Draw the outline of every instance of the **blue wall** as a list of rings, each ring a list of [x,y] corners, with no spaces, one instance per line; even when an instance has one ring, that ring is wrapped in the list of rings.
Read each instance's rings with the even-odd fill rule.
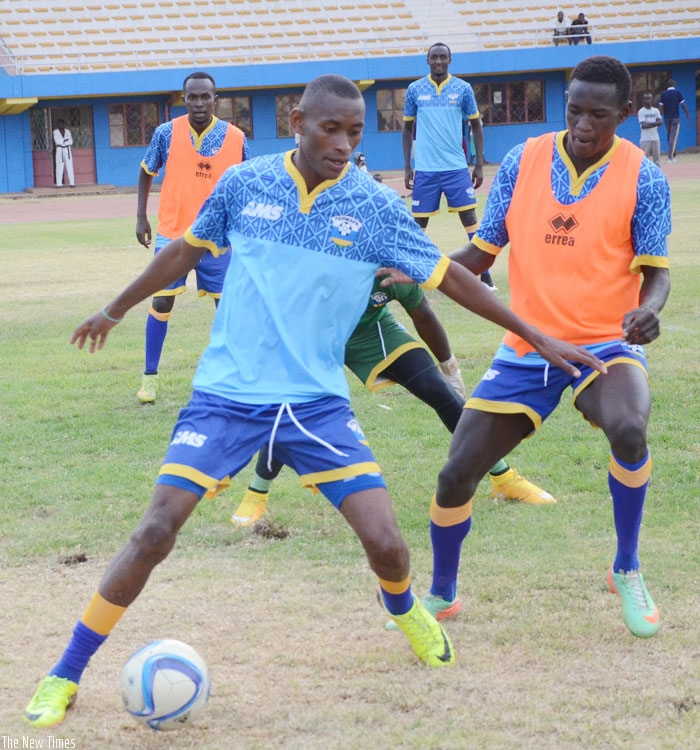
[[[488,162],[499,162],[511,147],[531,136],[565,127],[564,106],[567,73],[582,59],[592,54],[609,54],[618,57],[634,71],[668,70],[685,96],[692,122],[682,119],[678,150],[697,146],[695,86],[699,39],[682,39],[607,45],[581,45],[454,54],[450,71],[475,83],[539,78],[545,81],[546,124],[485,126],[485,155]],[[275,94],[301,92],[306,83],[320,73],[335,72],[357,80],[376,81],[364,93],[367,108],[366,127],[360,150],[366,153],[370,171],[403,168],[401,133],[381,133],[377,131],[376,88],[402,88],[428,72],[425,54],[405,57],[212,68],[220,94],[253,97],[253,138],[249,143],[251,156],[287,150],[293,146],[293,140],[276,136]],[[63,106],[74,101],[93,107],[97,183],[135,186],[145,147],[111,149],[109,142],[108,104],[130,101],[159,101],[164,107],[172,92],[181,90],[183,80],[193,69],[0,77],[0,97],[38,97],[40,106]],[[0,192],[19,192],[33,185],[30,121],[29,112],[0,117]],[[638,143],[639,131],[636,117],[631,117],[618,130],[620,135]],[[172,108],[171,117],[184,113],[184,108]],[[662,147],[665,151],[665,139],[662,132]]]
[[[0,193],[24,192],[25,188],[33,186],[33,170],[31,154],[31,137],[28,110],[18,115],[4,116],[0,117]]]

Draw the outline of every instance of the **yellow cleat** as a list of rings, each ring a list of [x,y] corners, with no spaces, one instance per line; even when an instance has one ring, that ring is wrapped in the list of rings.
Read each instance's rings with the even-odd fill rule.
[[[259,520],[264,514],[268,500],[268,492],[259,492],[248,488],[241,503],[241,504],[231,517],[231,521],[234,525],[245,526],[251,525]]]
[[[36,728],[48,728],[60,723],[65,717],[66,712],[74,703],[78,689],[78,685],[70,680],[54,676],[48,676],[41,681],[36,692],[24,712],[24,721]]]
[[[137,395],[138,400],[142,403],[154,403],[156,399],[158,383],[158,374],[152,374],[148,375],[144,374],[141,387],[138,392]]]
[[[499,500],[511,500],[531,504],[553,504],[557,501],[552,495],[523,477],[514,468],[510,468],[504,474],[497,476],[490,476],[493,497]]]
[[[452,665],[455,661],[455,656],[453,648],[448,636],[441,624],[432,616],[418,598],[414,598],[414,604],[408,612],[402,615],[389,615],[402,632],[406,635],[415,653],[422,662],[431,667],[439,668]]]

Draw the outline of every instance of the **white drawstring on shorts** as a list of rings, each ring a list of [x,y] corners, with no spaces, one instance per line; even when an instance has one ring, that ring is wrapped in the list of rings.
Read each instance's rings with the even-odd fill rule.
[[[335,454],[340,456],[347,457],[347,454],[339,450],[326,441],[310,432],[301,424],[293,413],[290,403],[285,402],[281,404],[276,417],[268,443],[267,469],[272,472],[272,466],[273,446],[277,430],[283,414],[286,411],[290,419],[299,430],[308,437],[317,442]]]

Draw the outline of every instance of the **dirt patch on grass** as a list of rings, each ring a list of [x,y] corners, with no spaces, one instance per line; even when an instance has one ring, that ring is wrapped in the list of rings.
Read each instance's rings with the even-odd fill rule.
[[[73,748],[319,748],[422,747],[445,748],[529,748],[694,747],[700,720],[695,620],[673,612],[673,625],[648,642],[632,638],[622,625],[617,600],[605,592],[604,585],[581,580],[581,599],[566,599],[576,587],[548,587],[546,593],[504,589],[492,606],[465,599],[467,612],[448,626],[459,660],[451,669],[430,670],[418,663],[402,635],[383,631],[384,617],[373,600],[375,582],[362,559],[350,570],[290,558],[282,567],[206,552],[192,558],[175,554],[160,568],[84,674],[78,701],[63,724],[51,731],[30,730],[21,723],[21,712],[36,685],[62,651],[74,622],[93,593],[106,561],[92,559],[80,564],[36,563],[0,572],[3,606],[0,612],[3,681],[0,690],[0,733],[22,743],[24,738],[73,740]],[[173,733],[158,734],[136,724],[122,709],[118,678],[123,663],[136,648],[158,637],[173,637],[193,644],[206,659],[212,672],[212,699],[195,724]],[[523,615],[541,622],[540,639],[516,626]]]

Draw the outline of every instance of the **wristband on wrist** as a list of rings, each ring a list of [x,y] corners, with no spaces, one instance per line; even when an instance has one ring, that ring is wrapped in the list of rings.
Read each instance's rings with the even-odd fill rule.
[[[106,312],[105,308],[102,308],[100,312],[104,318],[110,322],[114,323],[118,323],[122,322],[123,318],[122,319],[118,319],[114,318],[111,316]]]
[[[459,372],[459,365],[453,353],[448,360],[439,363],[441,368],[445,373],[454,374]]]

